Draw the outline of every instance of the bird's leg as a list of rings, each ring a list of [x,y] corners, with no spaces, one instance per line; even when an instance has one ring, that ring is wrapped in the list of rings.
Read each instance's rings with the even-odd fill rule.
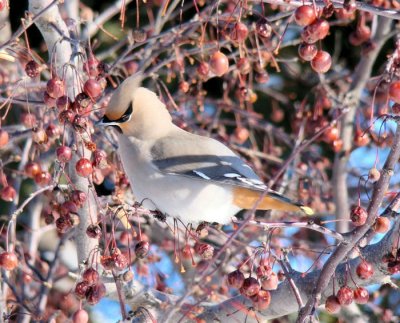
[[[207,222],[202,222],[197,226],[196,230],[196,234],[201,238],[207,236],[208,232],[208,228],[210,224]]]
[[[166,221],[167,215],[164,213],[158,210],[152,210],[150,211],[153,216],[158,220],[165,223]]]

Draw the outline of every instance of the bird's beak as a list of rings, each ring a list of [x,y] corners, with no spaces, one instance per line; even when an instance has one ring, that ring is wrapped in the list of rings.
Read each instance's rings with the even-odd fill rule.
[[[116,125],[117,127],[119,124],[118,122],[109,120],[106,116],[103,116],[99,121],[95,123],[95,126],[99,126],[103,127]]]

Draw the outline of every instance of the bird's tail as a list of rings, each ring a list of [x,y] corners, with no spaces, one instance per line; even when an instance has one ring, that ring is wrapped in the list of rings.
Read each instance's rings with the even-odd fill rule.
[[[299,203],[294,202],[276,192],[271,190],[266,194],[257,206],[256,210],[277,210],[291,212],[296,212],[300,211],[308,215],[313,215],[314,213],[312,209]],[[243,209],[252,209],[263,193],[263,192],[253,190],[241,187],[234,188],[234,204],[239,207]]]

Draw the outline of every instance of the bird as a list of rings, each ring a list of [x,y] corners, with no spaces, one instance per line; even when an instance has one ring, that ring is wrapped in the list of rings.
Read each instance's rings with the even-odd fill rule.
[[[263,196],[255,209],[261,210],[277,210],[291,212],[300,211],[308,215],[314,214],[312,209],[294,201],[268,188],[250,166],[240,157],[224,144],[212,138],[191,133],[180,128],[173,123],[171,115],[165,105],[153,91],[141,86],[142,75],[136,74],[125,79],[113,93],[102,117],[98,122],[98,126],[114,126],[117,130],[118,153],[136,200],[141,202],[146,209],[158,211],[167,217],[178,219],[185,224],[213,223],[230,224],[237,213],[244,209],[252,209],[257,201]]]

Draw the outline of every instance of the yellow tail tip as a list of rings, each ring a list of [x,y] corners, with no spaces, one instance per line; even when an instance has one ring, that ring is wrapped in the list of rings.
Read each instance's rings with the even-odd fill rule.
[[[299,207],[301,208],[301,209],[305,214],[310,216],[314,214],[314,212],[310,207],[304,206]]]

